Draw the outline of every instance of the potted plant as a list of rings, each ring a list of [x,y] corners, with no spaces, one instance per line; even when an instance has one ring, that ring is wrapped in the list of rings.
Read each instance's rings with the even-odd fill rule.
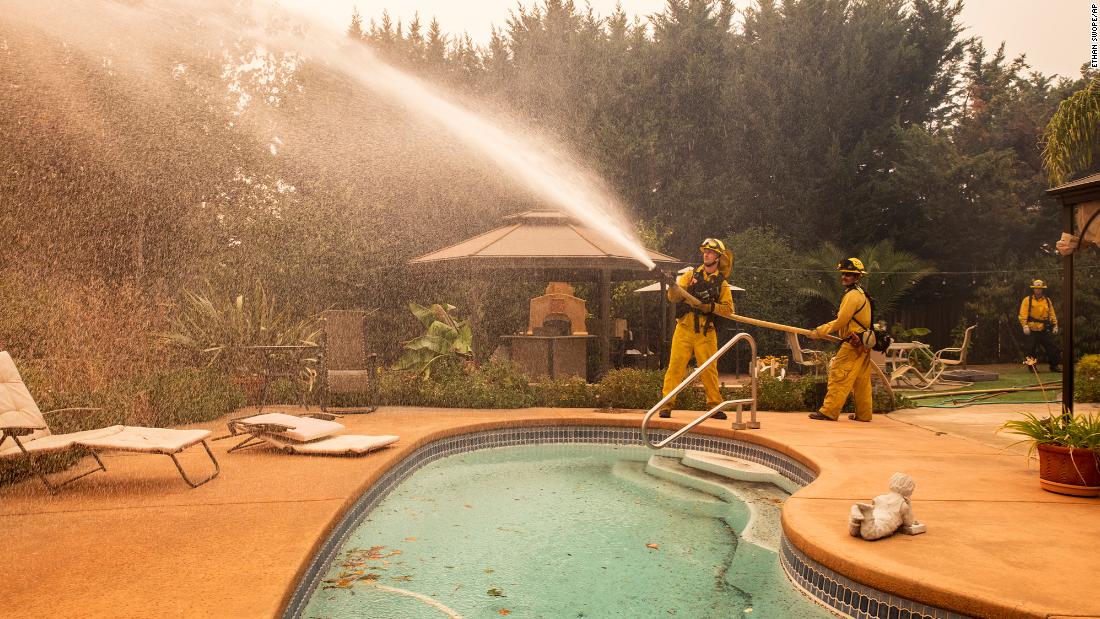
[[[1049,413],[1044,419],[1030,413],[1024,414],[1022,419],[1009,420],[1003,424],[1002,430],[1027,437],[1024,442],[1030,442],[1029,458],[1033,453],[1038,452],[1040,467],[1040,486],[1045,490],[1056,493],[1077,496],[1100,496],[1100,415],[1094,414],[1073,415],[1063,408],[1063,414],[1055,416]],[[1031,366],[1033,373],[1036,359],[1029,357],[1025,364]]]

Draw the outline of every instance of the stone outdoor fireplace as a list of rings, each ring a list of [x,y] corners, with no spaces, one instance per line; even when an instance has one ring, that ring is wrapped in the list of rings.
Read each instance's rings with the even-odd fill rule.
[[[585,325],[586,313],[586,301],[573,295],[574,289],[570,284],[562,282],[550,282],[544,295],[533,298],[530,302],[530,312],[527,332],[519,335],[503,336],[509,343],[509,355],[531,378],[575,376],[587,378],[587,340],[594,337],[588,334]]]
[[[574,289],[570,284],[561,282],[550,282],[544,295],[533,298],[530,302],[530,314],[527,334],[542,336],[588,335],[585,325],[586,311],[586,302],[582,299],[573,296]]]

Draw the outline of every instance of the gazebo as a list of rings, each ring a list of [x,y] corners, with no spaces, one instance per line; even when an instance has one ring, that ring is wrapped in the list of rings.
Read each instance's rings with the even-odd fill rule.
[[[504,218],[504,226],[411,260],[412,266],[429,266],[512,275],[517,278],[539,278],[548,281],[581,282],[597,282],[599,292],[599,325],[600,375],[605,375],[610,368],[611,321],[610,312],[611,282],[652,278],[652,273],[621,242],[558,211],[550,210],[531,210]],[[681,260],[658,252],[647,250],[648,257],[662,270],[667,272],[685,265]]]
[[[1062,216],[1063,232],[1080,237],[1082,243],[1089,241],[1095,242],[1095,230],[1100,227],[1100,221],[1095,222],[1097,210],[1100,205],[1100,172],[1048,189],[1047,194],[1057,198],[1062,206]],[[1063,256],[1062,310],[1063,314],[1062,343],[1062,402],[1071,415],[1073,411],[1074,373],[1074,260],[1073,251],[1071,250]]]

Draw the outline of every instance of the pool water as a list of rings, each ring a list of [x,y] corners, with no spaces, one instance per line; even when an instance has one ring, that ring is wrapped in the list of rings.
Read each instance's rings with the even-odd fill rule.
[[[303,617],[498,618],[502,616],[558,618],[587,617],[831,617],[830,613],[795,590],[782,573],[777,556],[741,540],[727,522],[744,522],[745,507],[645,474],[645,462],[654,452],[642,447],[593,445],[538,445],[487,449],[444,458],[418,470],[372,510],[344,544],[305,609]]]

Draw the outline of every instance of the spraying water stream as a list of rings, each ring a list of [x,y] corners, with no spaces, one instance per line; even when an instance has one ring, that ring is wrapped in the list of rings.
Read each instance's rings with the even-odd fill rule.
[[[625,210],[605,182],[574,157],[568,149],[520,125],[473,111],[439,89],[383,62],[364,45],[353,44],[342,34],[308,15],[298,15],[292,21],[306,27],[270,28],[267,11],[286,14],[275,5],[259,2],[251,4],[252,24],[233,23],[213,4],[171,1],[137,6],[108,2],[84,2],[65,7],[17,0],[7,19],[21,20],[93,57],[109,58],[112,49],[119,44],[144,52],[146,65],[132,68],[142,77],[148,73],[150,81],[167,78],[174,69],[168,62],[160,62],[171,49],[173,24],[201,23],[213,40],[224,46],[226,41],[240,42],[242,36],[255,42],[262,55],[269,49],[277,49],[329,67],[402,107],[413,119],[438,125],[498,168],[548,206],[557,207],[618,243],[626,254],[652,269],[655,265],[622,219]],[[93,35],[80,30],[80,24],[96,24],[95,30],[112,36]],[[58,12],[63,10],[65,19],[55,21]],[[212,54],[226,51],[211,49]]]
[[[561,207],[582,221],[620,243],[632,256],[651,269],[655,266],[645,250],[611,215],[623,211],[601,179],[583,168],[561,148],[515,131],[508,131],[480,115],[453,102],[425,83],[382,62],[363,45],[351,49],[339,47],[336,32],[331,35],[302,41],[309,53],[328,59],[342,71],[378,92],[398,101],[414,114],[437,122],[465,143],[474,148],[549,203]]]

